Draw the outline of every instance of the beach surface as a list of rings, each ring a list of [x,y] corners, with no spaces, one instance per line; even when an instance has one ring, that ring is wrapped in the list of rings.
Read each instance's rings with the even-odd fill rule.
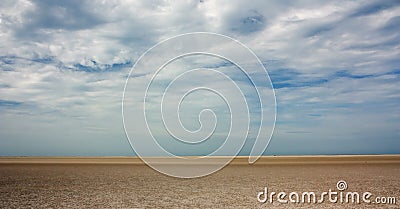
[[[356,156],[273,156],[263,157],[251,166],[247,162],[247,157],[237,157],[227,166],[215,173],[204,177],[192,179],[183,179],[171,177],[161,174],[147,166],[139,158],[129,157],[0,157],[0,208],[300,208],[400,208],[400,155],[360,155]],[[327,197],[322,203],[279,203],[276,198],[272,203],[268,200],[264,203],[260,203],[257,198],[258,193],[264,191],[266,186],[269,192],[281,192],[290,193],[315,192],[319,200],[319,194],[330,190],[338,192],[337,181],[344,181],[348,184],[344,192],[372,193],[371,203],[331,203]],[[379,204],[375,202],[375,197],[395,198],[395,203]],[[159,157],[160,163],[164,163],[164,159]]]

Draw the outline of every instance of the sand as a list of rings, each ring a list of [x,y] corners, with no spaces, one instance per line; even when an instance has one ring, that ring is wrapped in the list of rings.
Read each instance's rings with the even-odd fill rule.
[[[193,179],[178,179],[161,174],[142,164],[139,159],[127,158],[0,158],[0,208],[176,208],[293,208],[297,207],[306,208],[400,208],[400,156],[317,156],[305,158],[301,157],[267,157],[260,160],[254,165],[246,165],[246,158],[238,158],[225,168],[209,176]],[[273,202],[259,203],[256,195],[267,187],[270,191],[283,192],[287,193],[313,191],[318,194],[330,189],[337,191],[336,184],[339,180],[346,180],[348,187],[345,191],[370,192],[375,196],[396,197],[396,204],[381,204],[329,203],[328,199],[323,203],[319,204],[303,203],[296,204],[292,203],[284,204]]]

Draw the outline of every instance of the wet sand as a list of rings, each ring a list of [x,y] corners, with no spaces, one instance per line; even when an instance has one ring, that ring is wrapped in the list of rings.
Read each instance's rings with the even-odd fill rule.
[[[253,165],[247,165],[247,158],[238,158],[223,169],[209,176],[193,179],[178,179],[161,174],[144,165],[139,159],[122,157],[108,158],[0,158],[0,208],[177,208],[293,208],[297,207],[308,208],[400,208],[400,155],[386,155],[384,156],[333,156],[293,157],[264,157]],[[282,204],[277,202],[260,204],[257,200],[257,193],[263,191],[265,186],[271,191],[288,193],[312,191],[316,193],[326,192],[330,189],[337,191],[336,184],[340,180],[346,180],[348,187],[345,191],[370,192],[375,196],[396,197],[396,204],[380,204],[330,203],[328,199],[321,204],[303,203],[295,203]]]

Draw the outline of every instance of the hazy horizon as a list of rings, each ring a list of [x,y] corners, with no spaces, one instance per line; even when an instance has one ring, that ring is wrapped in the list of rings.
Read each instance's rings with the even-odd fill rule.
[[[125,2],[20,0],[16,1],[0,1],[0,102],[0,156],[131,156],[135,155],[126,137],[121,117],[121,104],[125,82],[133,65],[146,50],[163,40],[185,33],[198,32],[209,32],[222,34],[236,39],[251,49],[267,70],[275,91],[277,120],[272,138],[264,155],[332,155],[355,154],[400,154],[400,29],[400,1],[255,1],[250,3],[237,1],[217,2],[204,0],[171,3],[162,1]],[[242,89],[247,100],[250,113],[249,137],[239,155],[244,156],[249,155],[259,126],[257,115],[262,107],[251,89],[253,84],[239,73],[235,66],[225,60],[207,57],[194,57],[195,59],[182,59],[167,66],[156,84],[149,89],[150,93],[168,85],[178,71],[187,67],[205,70],[206,73],[176,86],[180,90],[197,83],[212,85],[221,89],[228,88],[224,81],[207,73],[219,70],[224,73]],[[188,144],[177,145],[166,132],[160,120],[154,119],[160,111],[158,107],[148,106],[151,128],[156,136],[161,136],[159,142],[177,155],[201,155],[209,153],[222,143],[226,133],[231,131],[228,123],[230,118],[222,99],[203,92],[186,98],[190,101],[182,104],[182,122],[184,127],[193,132],[202,126],[198,112],[205,108],[211,108],[219,122],[209,144],[204,143],[200,148],[191,148]],[[143,72],[131,72],[130,81],[140,85],[153,69]],[[140,93],[131,91],[135,102],[144,100]],[[150,104],[161,97],[154,93],[149,96]],[[205,120],[212,121],[210,115],[205,114]],[[139,130],[138,136],[146,131]],[[264,140],[269,139],[265,133]]]

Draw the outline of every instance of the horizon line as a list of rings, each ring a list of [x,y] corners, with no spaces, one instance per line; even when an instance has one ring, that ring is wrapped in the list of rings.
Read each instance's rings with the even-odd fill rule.
[[[94,164],[105,165],[103,164],[114,165],[147,165],[143,160],[144,159],[152,160],[152,163],[170,165],[186,164],[191,165],[199,164],[193,160],[199,156],[194,156],[186,157],[190,159],[190,163],[184,163],[176,161],[171,157],[143,157],[141,158],[137,156],[102,156],[98,157],[92,156],[0,156],[0,165],[32,165],[67,164],[80,164],[85,165]],[[284,165],[307,164],[379,164],[383,163],[388,164],[400,164],[400,154],[382,154],[378,155],[308,155],[292,156],[261,156],[253,165]],[[228,165],[249,165],[248,160],[248,156],[237,156],[232,158],[232,156],[212,156],[214,157],[209,157],[210,161],[198,163],[201,164],[213,164],[218,162],[218,159],[233,158]],[[214,159],[217,161],[211,161]]]

